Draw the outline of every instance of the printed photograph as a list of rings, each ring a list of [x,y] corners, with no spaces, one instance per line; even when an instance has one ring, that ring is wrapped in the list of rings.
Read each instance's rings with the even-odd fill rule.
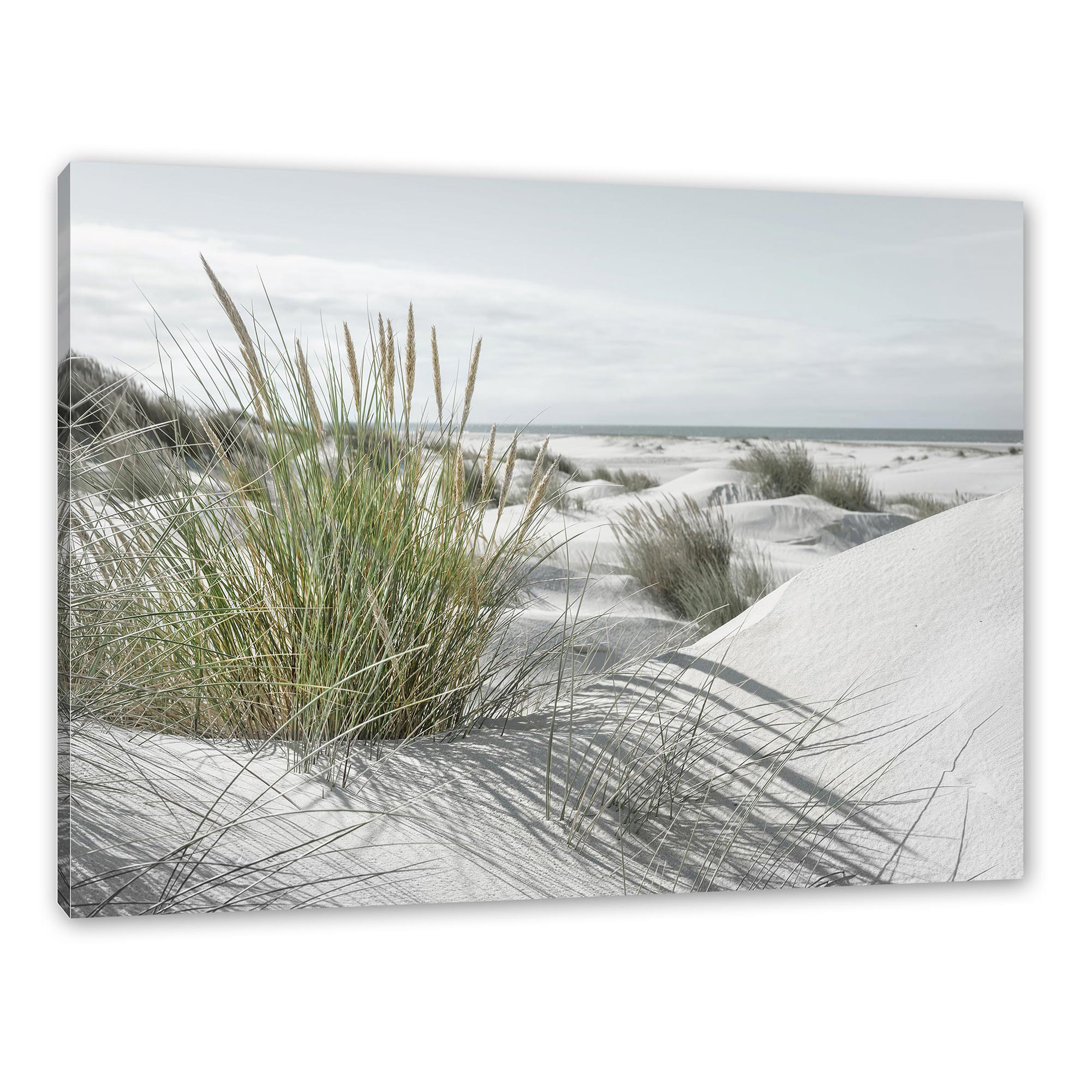
[[[977,883],[1023,876],[1024,217],[1017,201],[254,168],[75,162],[58,179],[58,899],[71,917],[585,898],[869,885]]]

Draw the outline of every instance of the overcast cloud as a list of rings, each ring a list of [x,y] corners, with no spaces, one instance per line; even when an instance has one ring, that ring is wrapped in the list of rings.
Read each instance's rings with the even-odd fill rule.
[[[231,335],[198,262],[202,252],[240,305],[268,317],[260,273],[284,328],[317,351],[325,330],[334,335],[345,318],[355,331],[380,310],[402,328],[412,300],[420,327],[437,325],[444,364],[464,366],[473,336],[484,335],[484,352],[473,416],[477,421],[754,425],[1022,428],[1022,220],[1019,204],[740,192],[292,172],[76,164],[72,174],[71,319],[73,348],[153,376],[157,366],[154,308],[173,333],[231,345]],[[417,392],[431,393],[426,365]]]

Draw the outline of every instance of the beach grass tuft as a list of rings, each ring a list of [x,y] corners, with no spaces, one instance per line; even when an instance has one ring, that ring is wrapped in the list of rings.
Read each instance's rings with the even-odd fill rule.
[[[875,489],[865,469],[861,468],[828,466],[815,470],[812,494],[839,508],[856,512],[880,512],[883,508],[881,496]]]
[[[514,452],[465,467],[460,421],[451,417],[434,448],[408,425],[415,346],[410,316],[403,365],[396,363],[392,323],[380,317],[361,358],[348,332],[343,357],[328,339],[319,357],[246,324],[225,288],[207,266],[213,288],[237,335],[239,353],[216,344],[199,357],[185,356],[200,382],[202,401],[188,406],[169,393],[156,398],[88,363],[69,363],[60,419],[68,482],[63,509],[70,527],[61,620],[67,650],[61,688],[78,708],[110,722],[157,732],[283,741],[308,760],[316,747],[336,758],[355,742],[429,734],[519,712],[547,658],[542,648],[524,655],[507,646],[522,582],[538,551],[537,529],[552,471],[539,472],[519,527],[503,540],[485,537],[482,526],[497,472],[512,476]],[[481,349],[476,341],[464,401],[472,398]],[[70,384],[89,373],[85,394]]]
[[[777,446],[757,444],[752,446],[746,455],[732,462],[732,466],[754,475],[766,498],[782,498],[810,493],[814,487],[815,472],[814,465],[803,443],[786,443]]]
[[[658,485],[658,480],[649,474],[638,471],[628,471],[620,468],[613,471],[602,466],[595,469],[587,479],[601,480],[622,485],[629,493],[636,493]]]
[[[895,510],[911,509],[919,520],[927,518],[972,501],[972,496],[956,491],[951,498],[942,498],[922,493],[904,493],[893,496],[887,500],[890,507]]]
[[[719,508],[704,509],[688,496],[679,501],[671,499],[659,504],[638,504],[624,511],[614,528],[625,570],[654,591],[666,608],[682,618],[696,620],[707,633],[736,616],[775,586],[769,566],[751,550],[737,552],[731,529]]]
[[[803,442],[790,442],[777,445],[754,444],[745,456],[735,459],[731,466],[753,475],[765,498],[780,498],[811,494],[839,508],[852,511],[879,512],[882,508],[882,498],[875,490],[865,469],[833,466],[816,467]]]

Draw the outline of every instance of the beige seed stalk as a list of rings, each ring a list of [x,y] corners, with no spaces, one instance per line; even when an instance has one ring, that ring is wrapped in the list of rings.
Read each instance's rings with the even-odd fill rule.
[[[530,519],[535,513],[543,500],[552,477],[557,468],[557,462],[550,466],[530,496],[522,518],[519,535],[523,535]]]
[[[454,482],[456,503],[460,507],[463,505],[464,497],[464,458],[460,444],[456,446],[455,461]]]
[[[406,395],[405,406],[406,416],[410,415],[415,381],[416,351],[413,306],[410,302],[408,314],[405,363]]]
[[[390,416],[393,418],[395,398],[394,388],[395,368],[394,339],[391,321],[387,318],[386,329],[384,363],[384,378],[386,402]]]
[[[470,365],[465,394],[460,430],[464,432],[470,410],[474,392],[481,348],[482,338],[478,338],[476,343]]]
[[[313,386],[308,366],[298,339],[295,339],[295,349],[308,410],[318,442],[323,442],[325,432],[317,404]]]
[[[361,415],[361,387],[357,359],[354,344],[347,323],[344,323],[344,330],[350,378],[352,383],[358,422]]]
[[[496,520],[491,533],[491,545],[488,550],[489,558],[494,555],[495,548],[494,543],[496,538],[498,526],[505,508],[511,485],[516,457],[516,448],[519,434],[515,432],[509,449],[507,463],[504,475],[503,486],[500,495]]]
[[[213,287],[220,304],[225,312],[240,342],[241,350],[247,369],[257,415],[262,429],[266,427],[263,404],[264,384],[255,346],[244,322],[232,299],[215,274],[204,257],[200,253],[200,258]]]
[[[440,366],[436,334],[434,325],[431,329],[431,340],[434,388],[440,429],[443,425],[443,401]]]
[[[534,462],[527,498],[531,500],[533,494],[540,479],[549,443],[549,438],[545,438]]]
[[[482,490],[485,495],[489,489],[489,485],[492,479],[493,461],[494,448],[496,436],[496,425],[493,424],[491,430],[485,456],[483,473]]]

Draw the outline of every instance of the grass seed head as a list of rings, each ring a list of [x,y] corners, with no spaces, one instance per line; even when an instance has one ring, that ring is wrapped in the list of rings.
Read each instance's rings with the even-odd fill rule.
[[[319,412],[308,365],[303,353],[300,342],[296,338],[295,345],[296,357],[300,374],[309,415],[318,441],[322,442],[325,436],[325,432],[321,417]]]
[[[350,379],[353,389],[357,420],[362,415],[361,399],[361,387],[359,371],[355,348],[347,323],[344,323],[344,332]]]
[[[407,415],[411,410],[415,379],[416,357],[415,331],[413,306],[410,302],[408,314],[406,344],[405,367],[406,384],[405,389],[405,408]]]
[[[518,434],[515,431],[508,454],[499,504],[499,514],[501,517],[502,512],[505,507],[512,483],[517,451]]]
[[[432,325],[431,332],[431,341],[434,389],[436,400],[438,418],[441,429],[444,422],[444,411],[441,375],[436,330]]]
[[[482,338],[478,338],[472,356],[467,380],[460,429],[464,432],[470,411],[475,387],[482,342]]]
[[[489,440],[486,449],[484,463],[482,485],[482,492],[486,497],[492,478],[494,448],[496,436],[496,425],[492,424]]]

